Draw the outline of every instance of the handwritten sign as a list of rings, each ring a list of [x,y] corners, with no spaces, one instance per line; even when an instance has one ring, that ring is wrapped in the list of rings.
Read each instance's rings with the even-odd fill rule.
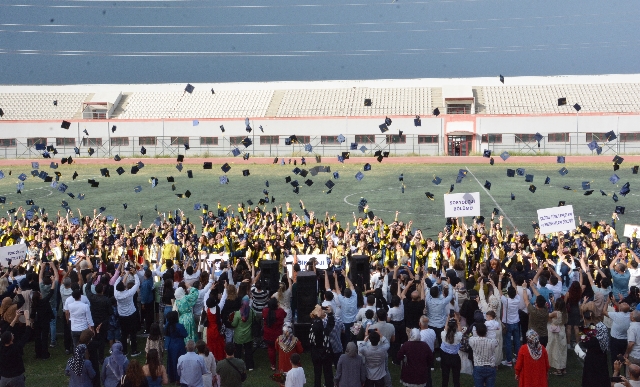
[[[450,218],[473,216],[480,216],[480,196],[479,192],[474,192],[472,193],[466,193],[446,194],[444,195],[445,213],[445,217]]]
[[[629,224],[625,224],[624,232],[623,236],[628,238],[632,238],[633,236],[634,230],[638,230],[636,237],[640,237],[640,225]]]
[[[538,217],[538,222],[540,226],[540,232],[543,234],[551,233],[561,231],[568,231],[576,228],[573,208],[570,204],[565,206],[548,208],[544,209],[540,209],[537,211]]]
[[[27,250],[27,244],[17,244],[12,246],[0,247],[0,264],[4,267],[10,265],[14,266],[19,264],[23,262],[26,256]]]

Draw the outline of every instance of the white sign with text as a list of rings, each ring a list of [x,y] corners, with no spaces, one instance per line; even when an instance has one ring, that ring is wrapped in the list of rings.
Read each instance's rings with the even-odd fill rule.
[[[633,236],[634,230],[638,230],[640,233],[640,225],[629,224],[625,224],[624,232],[623,236],[628,238],[632,238]],[[635,236],[637,237],[640,236],[640,235]]]
[[[471,193],[452,193],[444,195],[445,213],[445,217],[450,218],[473,216],[480,216],[480,196],[479,192],[473,192]]]
[[[540,232],[543,234],[551,233],[561,231],[566,232],[575,229],[576,227],[573,208],[570,204],[565,206],[555,207],[537,210],[538,218],[538,223],[540,227]]]
[[[27,250],[27,244],[17,244],[10,246],[0,247],[0,264],[4,267],[9,266],[7,265],[15,266],[23,262],[26,256]]]

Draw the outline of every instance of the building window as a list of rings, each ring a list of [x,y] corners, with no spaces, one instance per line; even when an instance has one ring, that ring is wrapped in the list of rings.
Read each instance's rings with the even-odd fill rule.
[[[528,133],[524,134],[515,134],[515,141],[516,143],[520,143],[535,142],[535,134],[531,134]]]
[[[157,143],[157,138],[155,137],[139,137],[139,145],[142,146],[155,146]]]
[[[200,137],[200,144],[201,146],[205,145],[209,146],[214,145],[218,145],[218,137]]]
[[[548,136],[548,141],[551,142],[568,142],[569,140],[569,133],[549,133]]]
[[[375,143],[376,141],[375,135],[355,135],[355,142],[358,143],[363,143],[367,144],[371,143]]]
[[[502,142],[502,134],[483,134],[481,140],[482,143],[499,144],[503,143]]]
[[[37,144],[47,144],[47,138],[27,138],[27,146],[29,147],[33,146]]]
[[[338,144],[339,142],[337,136],[321,136],[321,144]]]
[[[419,135],[418,138],[418,144],[437,144],[439,139],[439,135]]]
[[[302,144],[306,144],[310,143],[310,136],[296,136],[299,143]]]
[[[83,138],[82,142],[83,146],[101,146],[102,144],[102,138]]]
[[[279,136],[260,136],[260,145],[275,145],[279,144]]]
[[[240,145],[245,137],[243,136],[231,136],[233,137],[229,137],[229,141],[230,145]]]
[[[110,140],[111,147],[112,146],[128,146],[129,144],[129,138],[127,137],[112,137]]]
[[[388,144],[392,143],[396,144],[399,143],[403,144],[406,143],[406,135],[401,135],[403,136],[397,135],[386,135],[386,143]]]
[[[0,139],[0,147],[16,147],[16,139],[14,138],[7,138],[3,139]]]
[[[471,105],[469,104],[447,104],[447,113],[450,114],[470,114],[471,112]]]
[[[586,142],[589,143],[593,141],[606,141],[606,134],[604,133],[595,133],[587,132],[586,135]]]
[[[620,133],[619,136],[619,141],[622,142],[639,142],[640,140],[640,132],[634,132],[630,133]]]
[[[75,146],[75,138],[56,138],[56,146]]]
[[[189,137],[171,137],[171,145],[177,145],[181,146],[184,144],[189,144]]]

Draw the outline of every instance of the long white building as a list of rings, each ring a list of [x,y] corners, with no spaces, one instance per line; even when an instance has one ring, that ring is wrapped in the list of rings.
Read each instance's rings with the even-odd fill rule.
[[[184,154],[184,143],[189,145],[188,155],[229,155],[235,148],[255,156],[333,156],[347,150],[354,155],[370,155],[378,149],[392,154],[447,155],[464,156],[490,149],[496,154],[505,150],[522,153],[593,154],[587,145],[595,140],[603,154],[640,152],[640,74],[626,75],[528,77],[504,78],[504,85],[497,76],[492,78],[442,79],[195,84],[191,93],[185,91],[187,84],[117,85],[0,86],[0,158],[41,157],[42,151],[35,148],[38,143],[53,146],[59,157],[75,154],[77,147],[82,157],[89,157],[89,147],[95,151],[91,157],[104,157],[138,155],[144,145],[148,156]],[[248,136],[253,144],[246,148],[241,142]],[[293,135],[299,140],[288,146],[287,139]],[[381,128],[388,116],[392,125]],[[70,124],[68,130],[61,127],[64,120]],[[251,131],[244,125],[248,118]]]

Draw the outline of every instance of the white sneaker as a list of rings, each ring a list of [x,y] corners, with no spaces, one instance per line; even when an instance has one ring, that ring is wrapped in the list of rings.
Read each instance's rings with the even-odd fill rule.
[[[440,357],[436,357],[435,361],[436,360],[438,362],[442,361],[441,360],[441,358]]]
[[[506,361],[502,361],[501,363],[503,366],[512,367],[512,362],[509,362],[505,360]]]

